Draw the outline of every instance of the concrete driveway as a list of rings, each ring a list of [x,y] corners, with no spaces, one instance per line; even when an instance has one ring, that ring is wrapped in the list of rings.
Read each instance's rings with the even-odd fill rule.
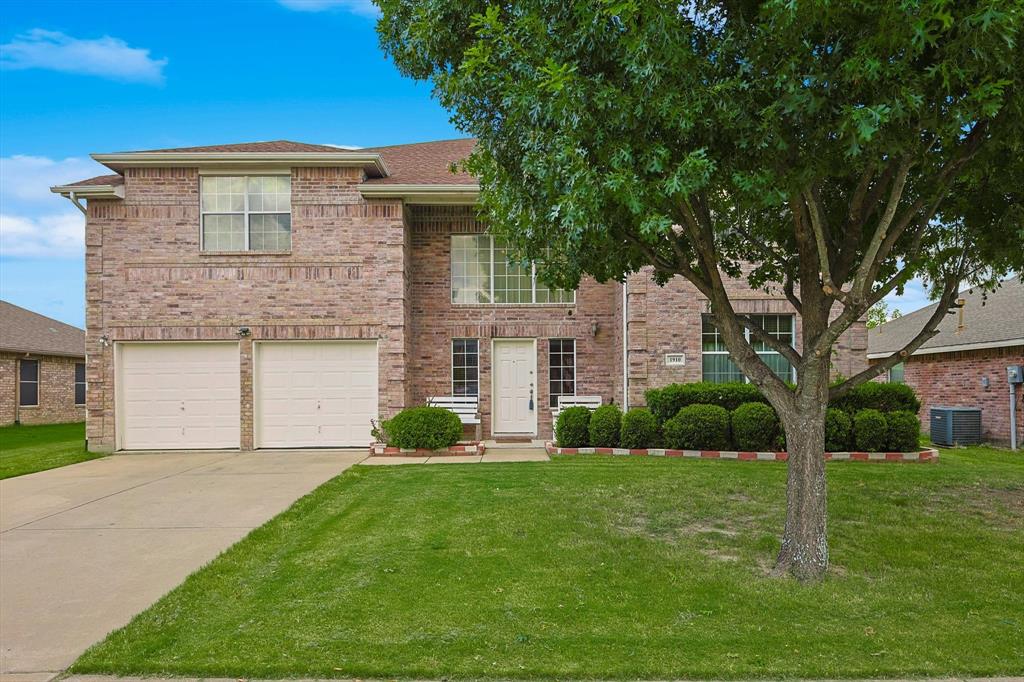
[[[364,451],[187,452],[114,456],[0,481],[0,672],[5,679],[46,680],[68,666],[90,645],[127,622],[201,566],[306,493],[367,456]]]

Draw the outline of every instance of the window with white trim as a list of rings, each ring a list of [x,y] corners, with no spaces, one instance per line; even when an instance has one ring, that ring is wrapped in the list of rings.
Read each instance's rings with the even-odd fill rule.
[[[888,381],[891,383],[897,383],[901,384],[905,383],[905,366],[903,362],[901,362],[888,369]]]
[[[75,405],[84,405],[86,401],[86,367],[85,363],[75,363],[75,381],[74,385]]]
[[[39,406],[39,360],[23,359],[19,361],[19,384],[18,388],[19,402],[19,406],[26,407]]]
[[[457,304],[528,304],[575,303],[575,292],[558,289],[551,289],[537,279],[536,267],[533,263],[528,267],[515,263],[508,263],[509,250],[503,241],[495,239],[489,235],[451,235],[451,302]]]
[[[206,251],[288,251],[291,247],[290,177],[286,175],[260,176],[209,176],[201,176],[201,250]]]
[[[452,396],[469,397],[479,395],[479,339],[453,339],[452,344]]]
[[[704,381],[716,383],[735,382],[747,382],[748,380],[732,360],[719,331],[710,315],[702,315],[702,377]],[[771,336],[791,346],[794,344],[794,316],[783,314],[749,315],[754,322]],[[777,376],[786,381],[796,381],[795,371],[790,362],[782,355],[750,335],[750,331],[745,329],[746,338],[760,357],[772,370]]]
[[[549,366],[549,401],[550,407],[557,407],[559,396],[576,396],[576,348],[574,339],[550,339],[548,360]]]

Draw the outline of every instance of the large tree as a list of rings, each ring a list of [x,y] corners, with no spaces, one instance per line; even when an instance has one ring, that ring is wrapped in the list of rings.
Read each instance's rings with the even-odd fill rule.
[[[965,283],[988,285],[1024,263],[1021,201],[1024,197],[1024,2],[1018,0],[734,0],[708,1],[380,0],[383,16],[377,27],[383,46],[406,75],[433,81],[436,95],[459,126],[480,141],[465,167],[481,179],[480,203],[494,232],[507,237],[520,257],[545,261],[544,276],[561,286],[575,286],[583,274],[615,280],[650,265],[659,282],[684,276],[708,299],[711,313],[737,366],[762,390],[781,418],[789,449],[786,521],[776,571],[814,580],[827,571],[826,484],[823,456],[826,402],[887,370],[927,341]],[[830,381],[830,360],[836,339],[873,305],[916,276],[927,282],[938,302],[936,311],[905,349],[837,385]],[[756,287],[783,291],[804,322],[795,348],[764,333],[752,319],[733,310],[726,278],[745,277]],[[750,343],[760,341],[784,355],[796,368],[797,385],[786,385],[759,357]]]

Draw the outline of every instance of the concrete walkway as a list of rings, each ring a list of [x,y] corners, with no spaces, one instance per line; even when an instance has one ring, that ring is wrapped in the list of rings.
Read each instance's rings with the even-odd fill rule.
[[[218,554],[319,485],[366,458],[365,450],[354,451],[192,452],[114,456],[0,481],[0,673],[6,679],[47,680],[71,664],[87,647],[125,623]]]

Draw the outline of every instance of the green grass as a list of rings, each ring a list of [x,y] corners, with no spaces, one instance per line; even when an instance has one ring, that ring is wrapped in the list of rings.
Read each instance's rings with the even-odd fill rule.
[[[785,467],[779,464],[628,458],[562,458],[550,463],[355,468],[324,485],[242,541],[85,655],[72,667],[75,673],[160,674],[246,678],[309,677],[450,678],[746,678],[1006,675],[1024,672],[1024,455],[984,448],[945,452],[937,465],[829,464],[832,572],[814,587],[767,577],[783,522]]]
[[[27,426],[19,425],[0,427],[0,479],[13,477],[50,469],[96,458],[100,455],[88,453],[85,444],[85,423],[66,424]]]

